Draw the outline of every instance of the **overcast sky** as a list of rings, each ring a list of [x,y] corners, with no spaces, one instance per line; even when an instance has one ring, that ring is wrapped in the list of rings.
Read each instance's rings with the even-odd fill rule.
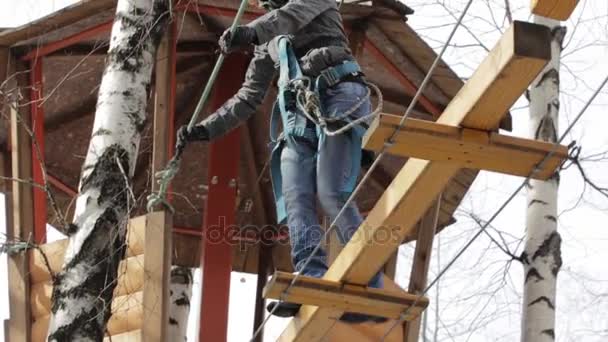
[[[557,341],[605,341],[608,337],[608,262],[608,200],[588,190],[583,193],[583,182],[573,168],[561,174],[559,227],[563,238],[564,267],[559,279]],[[437,323],[439,339],[455,341],[512,341],[518,339],[522,274],[521,265],[515,264],[504,273],[508,259],[484,234],[441,280],[439,301],[434,300],[438,294],[432,291],[429,330]],[[562,131],[581,107],[592,91],[608,73],[608,51],[606,47],[608,4],[604,1],[583,1],[568,25],[570,29],[564,60],[568,72],[562,72],[562,111],[560,127]],[[477,180],[457,213],[458,223],[441,233],[441,260],[435,250],[431,271],[431,279],[440,266],[446,263],[476,230],[476,224],[467,216],[470,211],[486,220],[520,182],[519,178],[483,172]],[[231,293],[229,342],[247,341],[251,335],[255,279],[253,275],[233,274]],[[582,145],[584,155],[608,150],[608,143],[606,106],[608,99],[604,92],[586,114],[567,141],[576,140]],[[435,5],[435,1],[409,0],[408,4],[417,10],[408,22],[435,48],[439,48],[446,38],[454,19],[448,15],[445,8]],[[473,33],[490,48],[499,37],[495,27],[504,27],[504,0],[476,1],[465,21]],[[0,27],[17,26],[74,2],[66,0],[0,0]],[[470,34],[461,28],[455,39],[459,46],[448,50],[445,59],[461,77],[468,77],[485,54]],[[517,242],[524,233],[525,199],[523,195],[518,197],[496,221],[491,232],[496,239],[500,230],[514,251],[522,252]],[[523,136],[527,134],[527,109],[521,100],[514,111],[514,135]],[[586,164],[589,176],[604,186],[608,186],[608,162]],[[402,248],[404,257],[399,260],[398,281],[407,284],[412,246]],[[265,338],[270,341],[281,332],[286,320],[271,318]],[[528,21],[528,0],[512,0],[516,18]],[[457,14],[464,6],[464,0],[443,1]],[[0,291],[0,315],[7,316],[6,292]],[[436,302],[440,303],[438,323],[434,320]],[[1,259],[0,274],[5,274],[5,261]],[[573,30],[573,21],[580,21],[578,28]],[[0,225],[4,229],[4,218],[2,214]],[[196,289],[193,304],[198,301]],[[195,314],[190,322],[197,322]],[[576,39],[570,40],[573,31]],[[191,331],[197,328],[191,323]],[[603,329],[606,335],[598,334]]]

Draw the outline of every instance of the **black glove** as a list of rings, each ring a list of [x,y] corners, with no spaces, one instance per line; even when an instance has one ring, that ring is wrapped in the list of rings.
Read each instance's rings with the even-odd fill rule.
[[[177,133],[177,140],[176,145],[182,144],[186,142],[197,141],[209,141],[209,135],[207,129],[201,125],[197,125],[193,127],[189,130],[187,125],[182,125],[179,129]]]
[[[218,43],[222,53],[227,54],[234,52],[239,50],[248,48],[252,44],[258,44],[258,38],[255,29],[248,26],[237,26],[232,34],[229,29],[225,31],[220,38]]]

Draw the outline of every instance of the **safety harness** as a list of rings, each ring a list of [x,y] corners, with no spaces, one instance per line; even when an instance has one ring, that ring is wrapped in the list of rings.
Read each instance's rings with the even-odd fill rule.
[[[288,36],[279,36],[276,40],[279,64],[278,96],[272,111],[270,123],[270,143],[271,153],[270,170],[277,211],[277,219],[280,224],[284,224],[287,216],[282,190],[282,181],[280,164],[282,148],[286,145],[296,144],[295,140],[302,140],[322,145],[326,136],[340,134],[351,131],[350,137],[353,141],[353,160],[357,162],[353,170],[358,170],[359,166],[357,155],[361,155],[361,136],[366,130],[361,124],[379,110],[351,121],[351,116],[369,98],[370,92],[347,112],[337,115],[324,113],[321,102],[325,90],[339,83],[347,77],[361,75],[361,67],[355,61],[348,61],[324,70],[315,79],[304,76]],[[352,172],[346,188],[341,190],[346,193],[351,193],[354,187],[359,172]],[[336,131],[328,130],[328,123],[338,122],[346,124]],[[279,116],[284,130],[279,135]]]

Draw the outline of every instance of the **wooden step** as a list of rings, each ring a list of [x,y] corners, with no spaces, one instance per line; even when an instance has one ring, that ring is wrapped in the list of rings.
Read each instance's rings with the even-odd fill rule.
[[[534,14],[543,16],[545,17],[563,21],[568,19],[571,15],[578,4],[579,0],[531,0],[531,10]]]
[[[296,276],[290,273],[276,272],[264,290],[264,298],[281,299],[288,302],[311,305],[336,309],[347,312],[355,312],[395,319],[399,319],[402,313],[406,312],[405,321],[417,318],[428,305],[428,299],[407,293],[403,291],[399,292],[365,287],[360,285],[351,285],[312,277],[300,276],[284,297],[282,295]]]
[[[465,168],[484,170],[525,177],[532,174],[532,178],[544,180],[548,179],[568,156],[568,147],[534,140],[503,135],[493,132],[464,128],[421,120],[411,119],[406,119],[405,124],[395,136],[392,145],[387,148],[387,152],[396,155],[427,160],[456,163]],[[364,148],[369,150],[380,151],[384,144],[398,127],[402,117],[394,115],[381,114],[370,126],[364,140]],[[536,171],[531,173],[548,154],[549,156]]]

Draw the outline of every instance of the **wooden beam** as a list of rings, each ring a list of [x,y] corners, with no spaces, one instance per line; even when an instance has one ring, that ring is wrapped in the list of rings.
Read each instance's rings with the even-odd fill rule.
[[[115,8],[117,0],[82,0],[74,4],[66,7],[49,15],[39,19],[16,28],[7,30],[0,33],[0,45],[10,46],[21,41],[29,39],[45,33],[65,27],[78,21],[89,17],[109,9]]]
[[[24,127],[31,125],[31,118],[28,105],[21,106],[20,103],[29,103],[30,93],[27,88],[27,68],[21,63],[16,61],[10,57],[8,49],[3,48],[0,52],[1,64],[6,65],[10,62],[9,74],[16,74],[16,83],[11,83],[10,87],[14,87],[18,92],[21,99],[10,99],[7,105],[10,106],[11,128],[12,174],[13,179],[25,180],[24,182],[12,181],[12,214],[12,225],[7,225],[7,241],[26,241],[33,242],[33,190],[31,185],[26,182],[32,179],[32,159],[31,138]],[[26,301],[29,296],[30,284],[29,280],[28,253],[15,253],[8,256],[8,277],[10,318],[7,331],[8,341],[22,341],[29,342],[31,337],[31,325],[30,308]],[[9,102],[15,100],[14,104]]]
[[[465,168],[486,170],[525,177],[529,175],[546,156],[551,155],[531,177],[535,179],[548,179],[568,156],[568,147],[527,139],[503,135],[489,131],[472,129],[440,124],[424,120],[406,119],[405,124],[394,138],[394,144],[388,148],[387,152],[401,156],[437,161],[456,163]],[[373,122],[364,139],[364,149],[379,151],[383,148],[384,144],[398,127],[401,120],[400,116],[382,114]]]
[[[533,14],[539,15],[545,17],[563,21],[568,19],[571,15],[576,7],[579,1],[577,0],[531,0],[531,10]]]
[[[371,211],[363,223],[324,276],[326,280],[358,284],[366,284],[405,238],[415,232],[415,225],[448,182],[459,171],[459,166],[453,163],[443,163],[410,158]],[[547,27],[521,22],[514,22],[513,26],[509,29],[444,111],[438,121],[444,124],[456,126],[463,124],[467,128],[490,130],[495,129],[504,115],[546,64],[550,57],[550,33]],[[304,341],[317,340],[331,328],[333,322],[330,318],[340,315],[340,309],[325,309],[304,304],[297,317],[293,319],[280,337],[279,341]]]
[[[172,215],[161,212],[154,212],[146,216],[146,225],[144,263],[144,270],[143,301],[141,304],[145,313],[142,319],[142,341],[168,341],[169,310],[170,306],[169,295],[172,246]]]
[[[409,309],[409,313],[405,320],[415,319],[428,305],[428,299],[424,297],[420,298],[402,291],[393,291],[371,288],[365,286],[344,284],[339,282],[316,278],[303,276],[298,277],[295,284],[290,288],[286,295],[282,295],[296,277],[293,273],[276,272],[264,290],[264,298],[282,299],[289,302],[333,308],[337,308],[343,311],[362,313],[396,319],[400,318],[401,313]]]
[[[141,336],[141,330],[134,330],[128,332],[104,338],[104,342],[140,342],[142,341]]]
[[[430,262],[434,237],[437,230],[441,203],[441,194],[421,220],[418,227],[417,240],[414,255],[412,268],[410,274],[410,280],[408,288],[408,292],[415,294],[421,293],[427,286],[428,273]],[[417,342],[419,336],[421,321],[420,316],[412,320],[404,323],[404,342]]]
[[[263,240],[258,243],[258,269],[256,289],[256,295],[253,325],[253,333],[255,333],[262,324],[265,318],[265,311],[266,301],[263,294],[264,288],[266,287],[270,268],[270,264],[272,256],[271,253],[271,247],[270,242],[264,241]],[[263,329],[252,342],[263,342],[264,338]]]

